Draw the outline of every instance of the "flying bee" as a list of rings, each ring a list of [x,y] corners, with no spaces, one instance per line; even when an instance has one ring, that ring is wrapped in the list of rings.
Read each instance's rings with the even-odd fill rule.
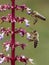
[[[47,19],[45,17],[36,11],[32,11],[31,14],[33,17],[38,18],[45,21]]]
[[[35,48],[36,48],[39,41],[39,33],[35,30],[33,31],[32,32],[31,36],[33,37],[34,47]]]
[[[34,43],[34,48],[36,48],[38,44],[39,40],[39,33],[35,30],[30,33],[27,32],[27,38],[29,41],[33,41]]]

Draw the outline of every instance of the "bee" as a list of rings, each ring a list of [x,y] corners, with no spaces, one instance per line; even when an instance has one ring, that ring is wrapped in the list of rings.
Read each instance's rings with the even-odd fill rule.
[[[36,48],[39,41],[39,33],[35,30],[33,31],[32,32],[31,36],[33,37],[34,47],[35,48]]]
[[[39,33],[35,30],[30,33],[27,32],[27,38],[29,41],[33,41],[34,45],[34,48],[36,48],[39,41]]]
[[[36,11],[32,11],[31,13],[33,17],[38,18],[45,21],[47,19],[45,17]]]

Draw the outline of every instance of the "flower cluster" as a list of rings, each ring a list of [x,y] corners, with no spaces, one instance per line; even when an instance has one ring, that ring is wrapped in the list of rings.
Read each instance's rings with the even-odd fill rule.
[[[5,50],[6,52],[10,50],[9,49],[12,45],[11,41],[6,41],[8,42],[3,43],[3,47],[5,47]],[[17,43],[16,41],[15,46],[16,47],[20,46],[22,49],[23,51],[24,49],[27,45],[27,44],[22,43],[21,45],[18,41]]]
[[[12,15],[10,14],[7,15],[9,16],[3,16],[0,18],[2,21],[3,22],[11,22],[12,18]]]
[[[0,38],[2,35],[3,37],[5,33],[7,35],[8,37],[10,33],[13,34],[13,31],[10,31],[12,30],[8,27],[7,29],[3,27],[1,27],[0,32],[2,32],[2,34],[0,34]],[[19,35],[23,37],[26,33],[26,32],[27,31],[22,28],[15,28],[15,32],[14,33],[18,33]]]
[[[30,21],[23,17],[15,17],[12,21],[12,15],[10,14],[7,15],[9,16],[3,16],[0,18],[2,21],[3,22],[16,22],[21,23],[25,22],[25,24],[27,27],[30,26],[29,22]]]
[[[2,64],[2,63],[7,61],[8,63],[9,61],[10,60],[12,59],[10,57],[8,53],[7,57],[2,53],[0,53],[0,64]]]
[[[0,5],[0,11],[7,11],[5,10],[15,8],[17,10],[21,10],[23,12],[25,9],[29,14],[29,11],[32,9],[28,8],[25,4],[18,6],[20,5],[17,5],[14,7],[8,4],[3,4],[5,5]]]
[[[26,63],[24,64],[26,65],[28,61],[32,64],[34,64],[33,59],[25,57],[26,56],[22,55],[20,56],[16,56],[16,60],[18,60],[20,62]]]
[[[33,59],[26,57],[23,55],[19,56],[16,56],[15,59],[16,60],[20,62],[23,62],[25,65],[29,62],[28,61],[32,64],[34,64]],[[2,53],[0,53],[0,64],[2,64],[2,63],[7,61],[8,63],[11,59],[12,61],[12,59],[9,54],[6,56]]]
[[[1,27],[0,31],[8,36],[9,36],[9,32],[10,34],[11,32],[10,28],[7,28],[7,29],[3,27]]]
[[[22,35],[22,37],[27,33],[25,32],[27,31],[22,28],[17,29],[16,27],[15,32],[15,33],[19,33],[21,37]]]
[[[5,5],[0,5],[0,11],[6,11],[6,10],[11,8],[9,4],[3,4]]]
[[[29,8],[24,4],[22,5],[18,6],[20,5],[16,5],[16,10],[21,10],[23,12],[25,9],[29,15],[30,11],[32,10]]]
[[[23,43],[21,44],[18,42],[17,41],[15,45],[16,47],[19,46],[23,49],[22,50],[24,50],[24,48],[28,45]]]

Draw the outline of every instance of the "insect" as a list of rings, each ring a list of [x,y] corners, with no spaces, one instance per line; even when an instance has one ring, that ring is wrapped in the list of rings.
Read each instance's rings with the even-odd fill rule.
[[[27,32],[27,38],[29,41],[33,41],[34,43],[34,48],[36,48],[39,41],[39,33],[35,30],[30,33]]]
[[[33,11],[31,12],[32,16],[39,18],[42,20],[46,20],[46,18],[42,15],[36,11]]]
[[[47,19],[42,15],[36,11],[31,11],[30,14],[33,18],[34,16],[34,23],[32,24],[36,24],[38,20],[38,18],[44,21]]]

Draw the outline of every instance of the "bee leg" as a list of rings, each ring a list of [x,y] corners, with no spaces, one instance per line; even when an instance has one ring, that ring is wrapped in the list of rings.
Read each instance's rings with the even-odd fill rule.
[[[38,20],[37,17],[35,17],[33,25],[34,24],[35,25],[36,24]]]

